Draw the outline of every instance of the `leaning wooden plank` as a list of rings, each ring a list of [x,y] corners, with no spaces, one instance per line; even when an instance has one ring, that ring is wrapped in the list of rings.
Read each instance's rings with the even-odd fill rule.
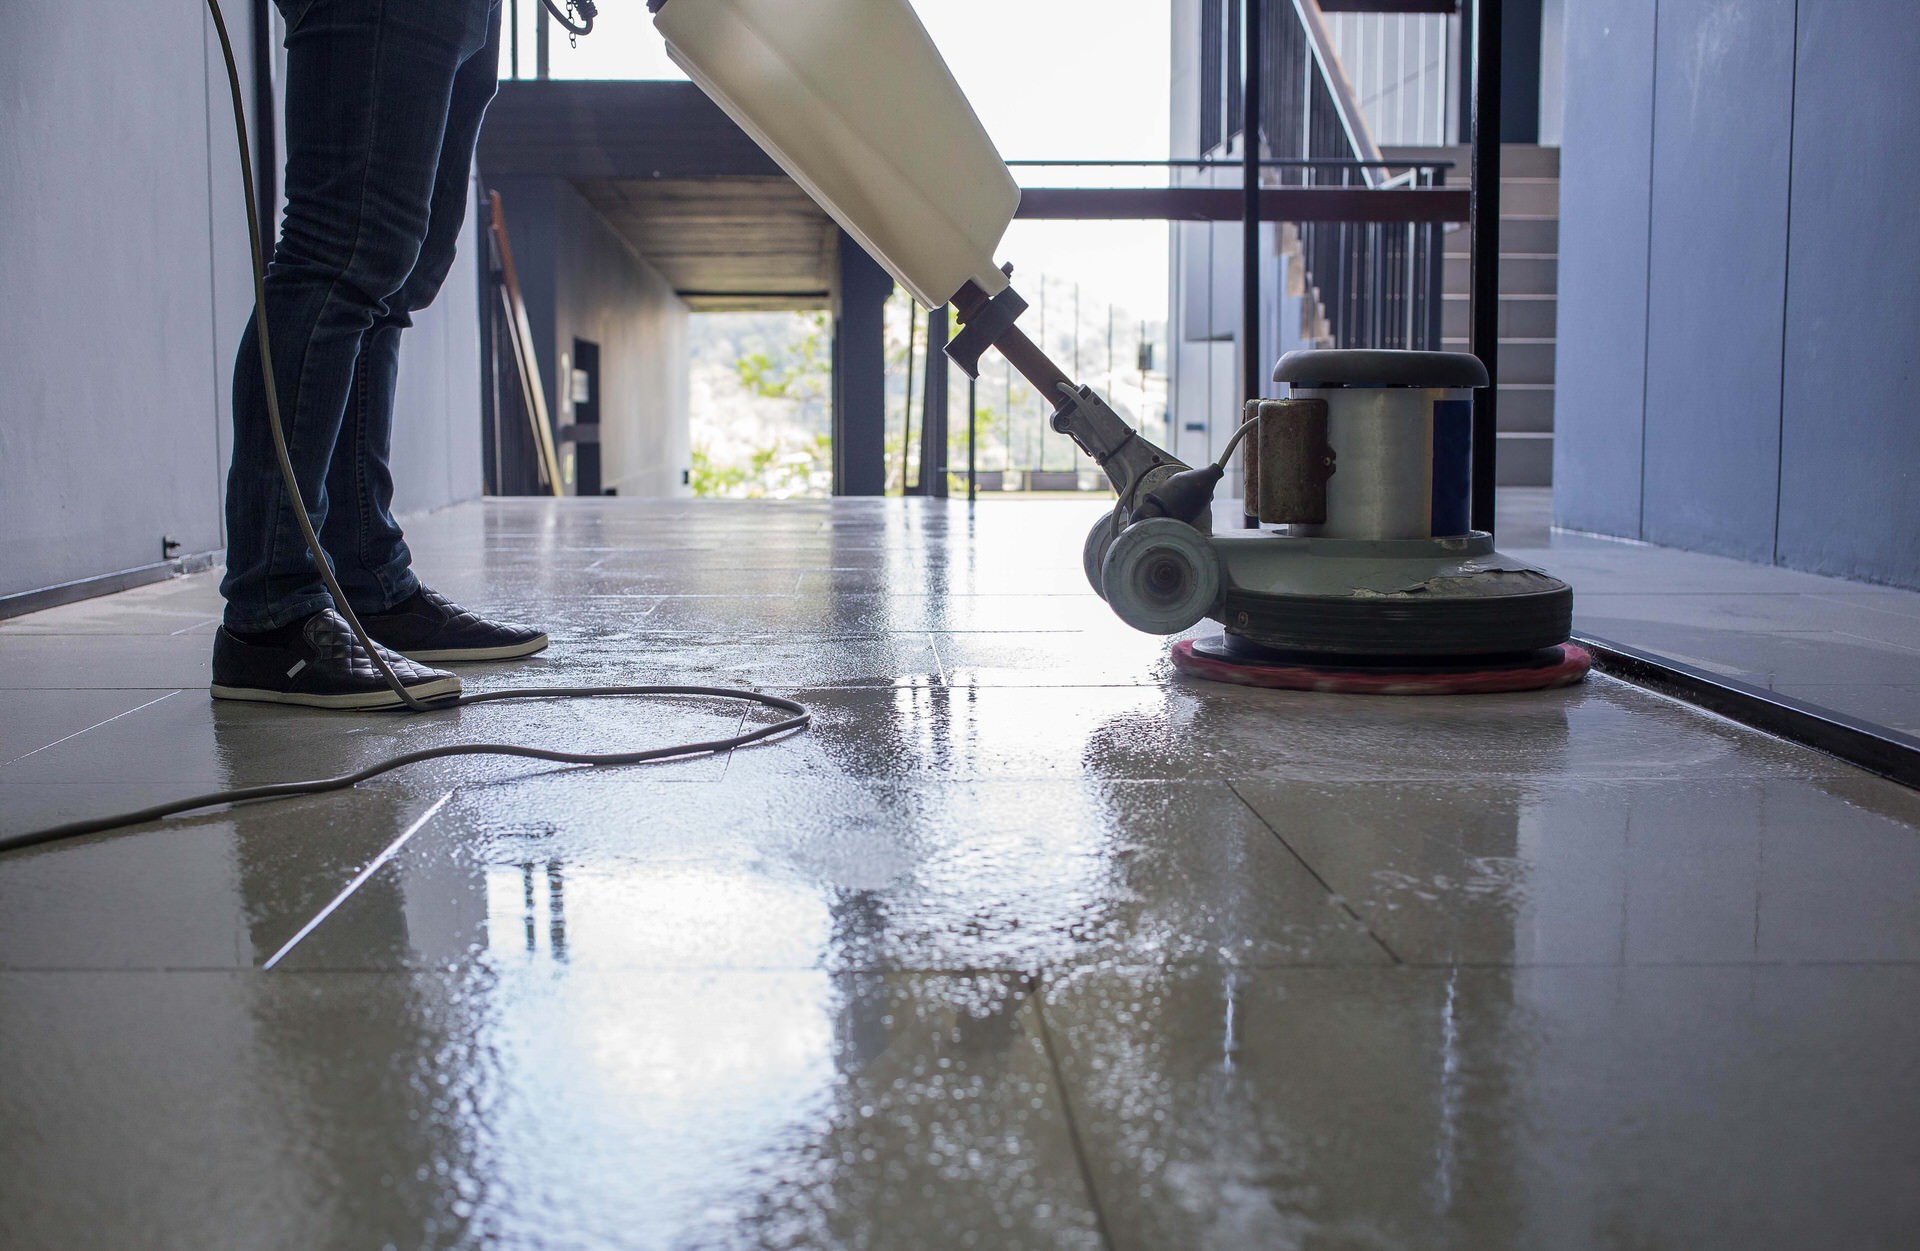
[[[525,408],[540,455],[539,468],[542,481],[555,496],[563,496],[566,490],[559,467],[532,334],[516,271],[499,192],[489,192],[491,230],[501,262],[503,282],[502,296]]]

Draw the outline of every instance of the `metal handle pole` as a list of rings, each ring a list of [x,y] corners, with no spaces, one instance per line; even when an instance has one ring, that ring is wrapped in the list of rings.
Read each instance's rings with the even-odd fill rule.
[[[1475,391],[1473,400],[1471,524],[1475,530],[1494,532],[1497,471],[1498,330],[1500,249],[1501,133],[1501,0],[1476,0],[1473,11],[1474,92],[1470,231],[1471,265],[1471,350],[1485,365],[1492,385]]]
[[[1266,0],[1245,0],[1244,40],[1242,144],[1243,150],[1243,293],[1242,328],[1243,406],[1261,395],[1264,369],[1260,353],[1260,311],[1259,250],[1261,219],[1260,206],[1260,127],[1262,87],[1262,18]],[[1243,510],[1243,527],[1250,529],[1258,528],[1258,518]],[[1233,426],[1238,427],[1242,414],[1234,413]]]

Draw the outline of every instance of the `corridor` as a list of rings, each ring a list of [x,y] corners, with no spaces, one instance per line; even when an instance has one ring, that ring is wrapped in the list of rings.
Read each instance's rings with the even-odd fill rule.
[[[533,662],[467,668],[468,687],[651,682],[760,685],[811,705],[810,731],[717,756],[602,772],[500,759],[433,761],[344,793],[208,813],[0,858],[0,1239],[6,1247],[988,1247],[1897,1247],[1920,1225],[1920,795],[1606,676],[1545,694],[1395,700],[1208,687],[1172,673],[1165,640],[1129,632],[1083,584],[1078,553],[1098,502],[817,501],[487,500],[411,522],[418,569],[458,601],[547,625],[555,644]],[[343,771],[428,744],[489,739],[599,750],[718,736],[762,714],[703,699],[486,705],[443,715],[324,714],[206,698],[218,571],[0,622],[0,833],[221,787]],[[1643,549],[1556,536],[1574,585]]]

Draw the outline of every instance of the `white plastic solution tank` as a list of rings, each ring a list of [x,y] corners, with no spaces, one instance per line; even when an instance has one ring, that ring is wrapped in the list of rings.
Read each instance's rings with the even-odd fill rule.
[[[907,0],[667,0],[654,19],[674,61],[852,236],[928,309],[945,304],[969,278],[991,295],[1007,286],[994,255],[1019,202],[1019,188]]]

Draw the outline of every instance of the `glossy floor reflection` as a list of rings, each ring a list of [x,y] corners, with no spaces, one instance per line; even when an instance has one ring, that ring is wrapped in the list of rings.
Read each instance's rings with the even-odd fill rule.
[[[1549,529],[1551,491],[1534,487],[1503,490],[1499,524],[1503,550],[1548,566],[1579,588],[1575,624],[1577,631],[1651,652],[1911,737],[1920,738],[1920,591],[1869,584],[1693,552]]]
[[[1079,541],[1098,504],[863,502],[744,504],[494,501],[413,522],[419,565],[450,596],[546,622],[556,645],[534,662],[469,670],[472,687],[681,680],[791,691],[819,713],[808,735],[711,758],[600,773],[489,759],[432,763],[345,794],[218,812],[0,860],[0,1247],[80,1247],[1899,1247],[1920,1227],[1920,795],[1608,679],[1541,695],[1396,701],[1203,687],[1172,674],[1163,641],[1127,632],[1080,583]],[[742,711],[716,702],[488,705],[433,719],[211,705],[202,686],[217,597],[206,575],[0,624],[0,829],[19,829],[209,788],[343,769],[429,743],[502,737],[602,749],[730,733]]]

